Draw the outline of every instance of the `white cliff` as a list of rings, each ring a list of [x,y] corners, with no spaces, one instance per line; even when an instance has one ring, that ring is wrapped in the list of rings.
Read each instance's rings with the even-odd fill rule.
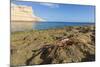
[[[39,21],[45,21],[39,17],[37,17],[35,13],[32,9],[32,7],[28,6],[19,5],[11,4],[11,21],[16,21],[14,22],[19,21],[17,22],[22,21],[26,22],[29,21],[33,21],[31,22],[36,21],[34,22]]]

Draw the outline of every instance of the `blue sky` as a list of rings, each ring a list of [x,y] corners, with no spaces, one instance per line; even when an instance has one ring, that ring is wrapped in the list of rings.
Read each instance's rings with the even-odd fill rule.
[[[44,3],[40,2],[42,3],[37,2],[33,2],[21,1],[12,1],[12,3],[19,5],[23,5],[32,6],[32,8],[36,14],[38,16],[42,18],[47,21],[51,21],[62,22],[88,22],[92,23],[95,22],[95,17],[94,19],[95,13],[95,6],[85,5],[81,5],[67,4],[59,4],[55,3],[57,4],[51,3]]]

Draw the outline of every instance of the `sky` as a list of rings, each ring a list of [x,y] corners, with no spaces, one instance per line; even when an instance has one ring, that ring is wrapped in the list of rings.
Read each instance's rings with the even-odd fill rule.
[[[64,4],[50,3],[37,2],[33,2],[29,1],[31,2],[27,1],[12,1],[12,3],[18,5],[22,5],[31,6],[36,15],[42,18],[47,21],[51,22],[55,22],[53,21],[58,22],[85,22],[94,23],[95,21],[95,6],[91,5],[82,5],[68,4]]]

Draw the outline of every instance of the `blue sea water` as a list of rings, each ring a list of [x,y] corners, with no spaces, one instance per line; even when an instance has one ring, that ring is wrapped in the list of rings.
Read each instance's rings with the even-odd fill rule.
[[[85,23],[81,22],[39,22],[35,23],[35,28],[33,24],[33,29],[38,30],[48,29],[55,28],[61,28],[67,26],[83,26],[90,25],[94,25],[96,23],[89,23],[83,22]]]

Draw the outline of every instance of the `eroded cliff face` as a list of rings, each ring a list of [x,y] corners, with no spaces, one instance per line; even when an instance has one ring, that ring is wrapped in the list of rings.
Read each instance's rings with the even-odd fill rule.
[[[37,16],[36,15],[34,11],[33,12],[32,7],[28,6],[18,5],[13,4],[12,6],[11,4],[11,21],[17,22],[22,21],[26,21],[24,22],[31,21],[33,22],[34,21],[45,21],[43,19]]]

